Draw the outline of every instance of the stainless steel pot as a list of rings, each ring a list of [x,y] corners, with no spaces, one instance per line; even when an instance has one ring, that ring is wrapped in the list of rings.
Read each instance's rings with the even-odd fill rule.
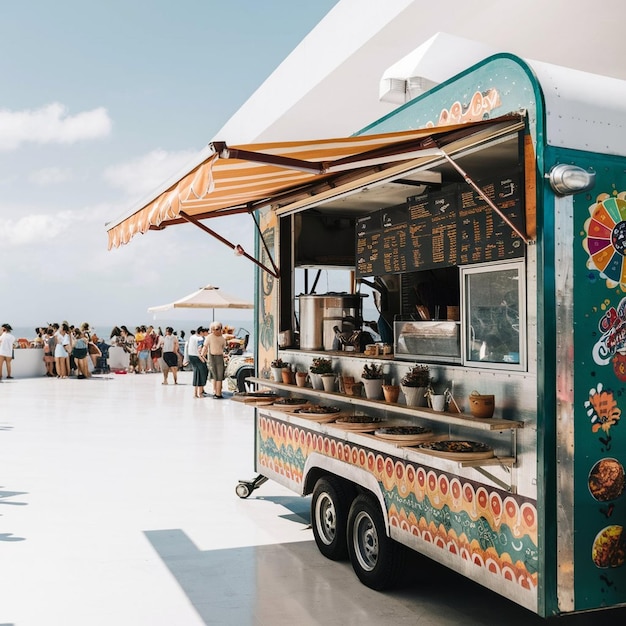
[[[337,326],[341,332],[351,332],[362,327],[362,294],[341,294],[325,294],[303,295],[298,296],[299,302],[300,348],[304,350],[332,350],[335,339],[334,327]]]

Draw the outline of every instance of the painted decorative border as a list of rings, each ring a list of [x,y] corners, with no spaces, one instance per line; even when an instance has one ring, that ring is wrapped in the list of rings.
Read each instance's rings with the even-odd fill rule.
[[[304,467],[309,454],[318,453],[363,469],[371,473],[379,483],[386,505],[390,524],[401,531],[443,550],[463,561],[469,562],[504,580],[536,593],[538,576],[537,517],[536,502],[485,486],[427,466],[423,466],[324,434],[265,416],[258,416],[258,465],[262,474],[264,468],[302,487]]]

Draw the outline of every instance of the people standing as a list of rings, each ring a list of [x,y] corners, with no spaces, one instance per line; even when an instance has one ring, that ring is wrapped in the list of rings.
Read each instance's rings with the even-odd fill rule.
[[[163,339],[163,334],[160,326],[157,333],[153,326],[149,326],[148,329],[147,335],[150,339],[150,355],[152,366],[152,371],[159,372],[161,368],[160,366],[160,362],[163,352],[163,347],[162,343]]]
[[[146,373],[152,370],[150,366],[151,361],[150,357],[151,339],[148,335],[146,327],[142,325],[142,326],[136,328],[135,337],[138,361],[138,373]]]
[[[70,346],[69,327],[66,323],[62,323],[56,335],[56,339],[55,352],[54,352],[57,375],[58,378],[67,378],[69,374],[69,356]]]
[[[89,357],[88,350],[88,343],[84,332],[77,328],[74,331],[74,341],[72,351],[77,370],[77,379],[85,379],[90,377],[88,362]]]
[[[49,326],[44,335],[44,357],[43,357],[46,369],[46,377],[55,377],[55,355],[54,357],[56,342],[55,334],[53,328]]]
[[[7,379],[13,379],[11,365],[13,357],[13,350],[16,339],[11,333],[12,329],[11,325],[7,323],[3,323],[1,328],[0,341],[0,379],[2,378],[2,374],[4,367],[6,367]]]
[[[179,362],[180,351],[178,339],[175,334],[172,327],[166,327],[165,334],[161,339],[162,345],[162,360],[163,384],[167,386],[168,382],[169,372],[172,372],[174,384],[177,384],[178,360]]]
[[[206,384],[208,376],[208,371],[206,363],[206,359],[202,356],[202,352],[204,341],[209,329],[200,326],[195,334],[190,337],[187,346],[187,356],[192,367],[193,373],[193,378],[192,382],[194,389],[194,398],[202,398],[205,394],[204,388]]]
[[[88,351],[92,364],[92,369],[96,371],[98,364],[98,359],[102,357],[102,353],[100,349],[97,344],[99,339],[95,333],[89,335],[85,334],[88,344]]]
[[[138,359],[135,340],[135,336],[131,333],[125,325],[120,326],[120,335],[118,339],[117,345],[121,346],[129,356],[129,363],[128,372],[133,373],[137,371],[138,363]]]
[[[226,346],[226,342],[222,332],[222,323],[213,321],[210,326],[210,333],[205,340],[203,350],[203,354],[207,359],[210,376],[213,382],[213,398],[218,399],[223,399],[222,388],[225,372],[224,350]]]

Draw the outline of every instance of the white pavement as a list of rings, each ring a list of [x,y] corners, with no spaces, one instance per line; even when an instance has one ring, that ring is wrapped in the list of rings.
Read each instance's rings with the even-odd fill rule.
[[[125,626],[280,625],[493,624],[541,624],[542,620],[465,580],[423,560],[414,565],[415,585],[382,595],[359,584],[349,564],[326,561],[316,549],[308,523],[308,501],[270,481],[243,501],[234,494],[238,480],[253,478],[253,409],[229,400],[193,399],[190,373],[183,372],[178,385],[162,386],[160,375],[111,375],[88,380],[30,379],[3,380],[0,386],[0,626]],[[579,617],[563,620],[567,624],[586,624]]]

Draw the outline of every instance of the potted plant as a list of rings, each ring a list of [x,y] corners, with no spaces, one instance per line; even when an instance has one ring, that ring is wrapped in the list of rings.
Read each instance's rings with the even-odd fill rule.
[[[384,384],[382,386],[384,398],[387,402],[392,403],[397,403],[399,397],[400,389],[400,385],[394,384],[393,380],[388,384]]]
[[[418,364],[411,367],[401,380],[401,388],[406,400],[407,406],[423,406],[425,398],[425,393],[431,382],[431,377],[428,365]]]
[[[323,389],[323,384],[321,376],[324,374],[333,374],[331,359],[320,357],[315,357],[310,367],[310,375],[311,383],[314,389]]]
[[[366,396],[369,399],[380,399],[382,395],[383,375],[383,371],[382,364],[366,363],[364,366],[361,376],[363,383]]]
[[[285,362],[279,357],[270,362],[270,366],[272,373],[272,379],[277,382],[283,382],[282,372],[283,368],[289,367],[288,363]]]

